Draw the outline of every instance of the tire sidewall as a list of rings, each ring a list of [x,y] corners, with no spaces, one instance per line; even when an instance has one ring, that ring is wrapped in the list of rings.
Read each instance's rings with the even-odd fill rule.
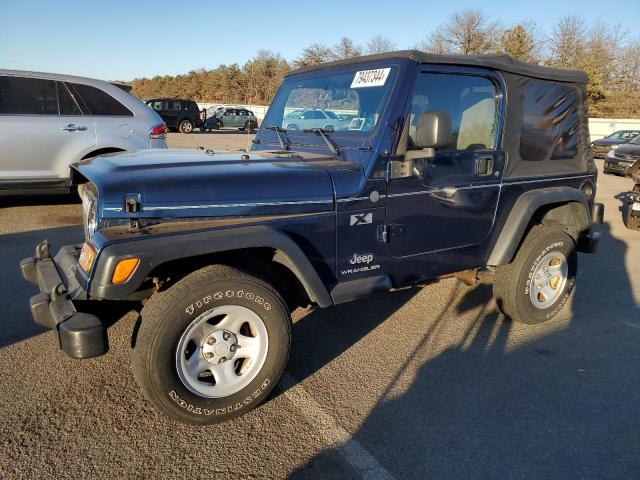
[[[180,124],[180,125],[179,129],[181,133],[188,134],[192,132],[193,130],[193,124],[188,120],[183,120]],[[187,131],[185,128],[186,125],[191,125],[191,128]]]
[[[530,253],[523,262],[523,267],[519,274],[516,289],[516,305],[521,323],[538,324],[552,319],[567,303],[575,286],[577,271],[577,252],[575,244],[572,238],[563,232],[551,232],[536,242]],[[567,280],[560,296],[552,305],[545,309],[538,309],[532,303],[530,297],[530,281],[540,260],[546,255],[556,250],[563,254],[567,260],[568,267]]]
[[[182,300],[173,304],[156,327],[156,333],[148,351],[149,374],[154,395],[166,409],[179,418],[185,419],[191,423],[217,423],[240,415],[256,406],[264,400],[281,377],[288,358],[290,345],[289,313],[280,300],[265,288],[255,283],[234,279],[214,281],[192,291]],[[207,398],[198,396],[187,389],[179,378],[176,368],[176,350],[180,337],[189,325],[201,314],[211,309],[223,305],[239,305],[247,308],[259,315],[266,327],[269,339],[267,356],[263,366],[256,376],[245,388],[227,397],[219,398]]]

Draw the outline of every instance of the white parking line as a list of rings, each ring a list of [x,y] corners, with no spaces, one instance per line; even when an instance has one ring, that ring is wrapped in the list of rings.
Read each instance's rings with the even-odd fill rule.
[[[371,453],[356,440],[352,438],[350,434],[308,394],[302,385],[295,380],[286,372],[279,385],[283,388],[285,397],[302,413],[308,423],[317,429],[328,446],[336,448],[348,464],[358,473],[361,478],[380,480],[385,480],[394,478],[376,459]]]

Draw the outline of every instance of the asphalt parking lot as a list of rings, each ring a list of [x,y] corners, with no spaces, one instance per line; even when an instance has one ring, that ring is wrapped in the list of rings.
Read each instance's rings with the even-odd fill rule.
[[[386,294],[325,310],[299,310],[294,313],[293,348],[285,380],[267,403],[238,420],[217,426],[189,427],[164,418],[145,400],[135,384],[129,368],[130,337],[137,312],[108,312],[122,319],[109,330],[111,353],[98,359],[74,361],[55,348],[53,335],[32,323],[27,302],[36,290],[21,279],[17,266],[44,237],[57,246],[82,241],[80,206],[71,197],[0,198],[0,411],[0,478],[39,477],[102,478],[106,477],[299,478],[640,478],[640,233],[627,230],[622,223],[618,195],[630,187],[629,179],[600,175],[598,199],[607,205],[600,251],[594,256],[581,255],[578,285],[571,302],[557,321],[534,327],[513,324],[499,314],[487,286],[469,287],[450,279],[428,287]],[[251,137],[244,133],[226,132],[168,136],[171,147],[248,148]]]

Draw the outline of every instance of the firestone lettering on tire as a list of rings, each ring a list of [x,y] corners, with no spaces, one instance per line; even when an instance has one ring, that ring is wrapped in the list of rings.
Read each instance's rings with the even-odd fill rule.
[[[222,415],[231,413],[249,405],[254,401],[258,399],[271,383],[271,379],[265,379],[257,390],[239,402],[222,408],[209,409],[195,406],[189,403],[182,398],[172,389],[169,393],[170,399],[176,403],[180,407],[191,413],[198,415],[210,416],[213,415]]]
[[[260,305],[267,311],[271,311],[272,305],[267,302],[266,303],[264,298],[251,292],[246,292],[243,290],[228,290],[224,292],[220,291],[216,292],[212,295],[208,295],[196,301],[188,306],[185,311],[188,315],[192,315],[196,310],[201,308],[205,305],[210,303],[212,299],[219,300],[225,298],[246,298],[247,300],[251,300]]]

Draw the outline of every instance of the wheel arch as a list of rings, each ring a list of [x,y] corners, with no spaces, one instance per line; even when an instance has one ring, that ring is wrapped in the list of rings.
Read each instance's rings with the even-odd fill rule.
[[[135,292],[154,285],[147,282],[154,276],[171,272],[178,272],[175,276],[183,275],[203,266],[218,263],[245,269],[279,285],[286,286],[295,279],[294,291],[287,294],[294,294],[297,289],[306,295],[307,300],[325,308],[333,304],[331,297],[316,270],[298,245],[287,235],[270,227],[254,226],[233,229],[198,232],[137,240],[108,245],[99,251],[90,286],[90,294],[99,298],[112,299],[130,298]],[[120,285],[111,285],[110,278],[118,260],[133,256],[140,258],[140,263],[129,281]]]
[[[531,227],[537,224],[558,227],[570,235],[577,242],[580,237],[590,232],[591,224],[591,216],[588,197],[578,189],[570,187],[551,187],[529,191],[521,195],[514,205],[491,251],[487,264],[492,266],[503,265],[511,262]]]

